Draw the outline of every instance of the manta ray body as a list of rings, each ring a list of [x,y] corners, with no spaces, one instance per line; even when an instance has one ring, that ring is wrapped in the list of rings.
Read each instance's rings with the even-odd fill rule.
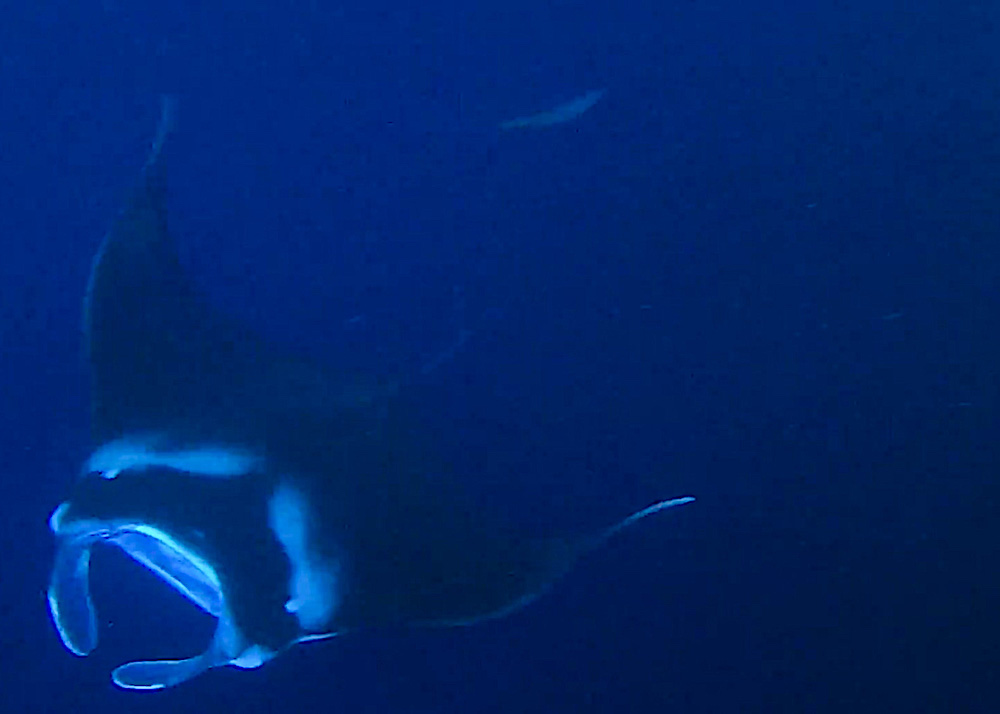
[[[115,545],[218,620],[207,649],[187,659],[130,662],[115,669],[112,681],[127,689],[157,689],[176,685],[216,666],[256,668],[296,643],[374,627],[420,625],[452,627],[506,614],[535,598],[582,554],[625,526],[648,515],[694,499],[687,497],[657,503],[600,533],[580,537],[528,538],[490,524],[461,494],[426,472],[405,426],[385,415],[384,403],[394,400],[396,386],[360,385],[329,369],[273,348],[248,329],[214,312],[183,272],[167,227],[163,146],[172,120],[167,110],[137,188],[97,251],[85,297],[85,337],[92,377],[93,448],[69,497],[49,518],[58,547],[47,595],[52,619],[65,646],[78,656],[88,655],[98,644],[97,620],[89,589],[90,557],[95,544]]]

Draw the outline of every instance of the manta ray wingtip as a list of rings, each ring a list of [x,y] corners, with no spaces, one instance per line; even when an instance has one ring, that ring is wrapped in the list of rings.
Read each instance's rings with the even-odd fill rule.
[[[696,501],[695,497],[691,496],[684,496],[657,502],[628,516],[604,531],[599,538],[599,542],[604,542],[621,531],[644,519],[649,516],[674,507],[683,505]]]
[[[178,102],[176,95],[164,94],[161,98],[161,108],[159,121],[145,166],[147,172],[159,164],[159,160],[166,140],[175,127]]]

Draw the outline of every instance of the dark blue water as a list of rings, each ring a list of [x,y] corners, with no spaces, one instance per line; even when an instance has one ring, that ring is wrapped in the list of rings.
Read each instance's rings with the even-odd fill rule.
[[[962,0],[773,2],[404,2],[400,0],[255,2],[49,0],[0,7],[0,451],[3,455],[0,594],[0,694],[9,712],[996,712],[1000,704],[1000,529],[997,525],[1000,263],[1000,5]],[[428,433],[471,490],[535,533],[595,528],[661,498],[693,493],[699,502],[643,524],[589,558],[545,600],[506,620],[462,630],[387,632],[301,647],[254,672],[219,670],[166,694],[122,693],[107,681],[112,666],[150,653],[152,638],[203,641],[209,627],[152,578],[111,556],[98,562],[103,646],[85,661],[65,653],[50,625],[43,595],[53,549],[45,518],[66,493],[89,447],[87,374],[80,341],[80,302],[92,254],[139,172],[164,91],[179,96],[179,124],[169,146],[172,218],[185,263],[214,302],[270,336],[337,364],[384,374],[413,374],[467,330],[473,337],[406,394]],[[601,87],[607,96],[578,120],[545,130],[497,131],[497,124]]]

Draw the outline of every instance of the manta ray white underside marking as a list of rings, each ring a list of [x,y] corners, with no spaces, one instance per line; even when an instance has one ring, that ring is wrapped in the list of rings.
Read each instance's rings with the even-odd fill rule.
[[[227,478],[236,477],[250,472],[261,460],[247,451],[238,447],[227,447],[219,445],[207,445],[190,448],[167,448],[159,444],[162,438],[151,436],[121,438],[105,444],[96,449],[86,463],[85,471],[99,474],[106,478],[116,478],[122,471],[137,470],[158,466],[208,477]]]

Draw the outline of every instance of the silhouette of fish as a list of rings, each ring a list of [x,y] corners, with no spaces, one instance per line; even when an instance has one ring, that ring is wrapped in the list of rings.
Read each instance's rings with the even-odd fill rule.
[[[549,110],[526,116],[512,119],[501,123],[500,128],[504,130],[523,128],[538,128],[551,126],[573,120],[594,106],[606,94],[606,89],[593,90]]]

